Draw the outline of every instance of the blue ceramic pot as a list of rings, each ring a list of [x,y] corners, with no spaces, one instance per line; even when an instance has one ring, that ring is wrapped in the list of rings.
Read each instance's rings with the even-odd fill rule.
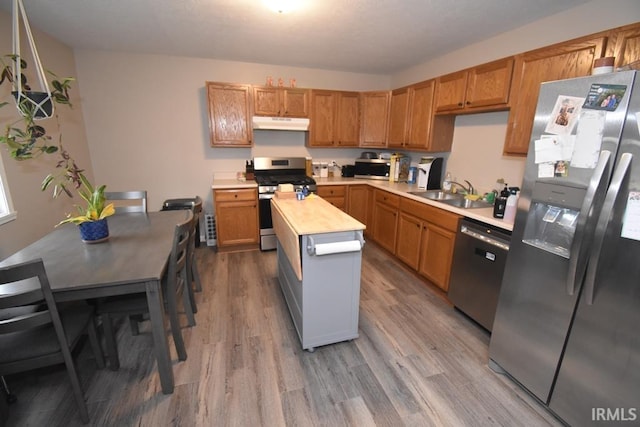
[[[109,232],[107,220],[106,218],[100,220],[83,222],[79,224],[80,233],[83,242],[88,243],[97,243],[102,242],[107,240],[109,236]]]

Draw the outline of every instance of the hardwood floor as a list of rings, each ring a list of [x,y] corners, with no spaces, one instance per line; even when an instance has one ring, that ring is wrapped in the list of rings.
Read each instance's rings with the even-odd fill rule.
[[[374,244],[366,244],[363,257],[359,333],[357,340],[320,347],[313,353],[302,351],[277,280],[275,252],[217,253],[207,247],[196,250],[204,289],[197,297],[196,327],[183,329],[189,359],[179,363],[171,340],[176,386],[173,395],[162,395],[152,352],[152,336],[144,322],[139,336],[132,336],[124,319],[119,322],[118,341],[121,363],[119,371],[97,370],[89,349],[82,349],[77,360],[87,398],[92,425],[105,426],[391,426],[543,426],[560,424],[531,397],[506,378],[487,368],[489,334],[450,306],[446,300]],[[82,425],[73,401],[65,370],[60,368],[6,378],[19,401],[10,407],[9,426]]]

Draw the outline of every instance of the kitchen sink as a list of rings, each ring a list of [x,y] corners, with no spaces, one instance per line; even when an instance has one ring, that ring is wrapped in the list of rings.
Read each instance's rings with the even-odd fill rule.
[[[443,203],[448,205],[466,209],[485,208],[493,206],[487,202],[480,200],[472,200],[465,198],[465,196],[461,194],[453,194],[438,190],[431,190],[427,191],[422,191],[410,192],[410,194]]]
[[[456,200],[461,198],[465,196],[457,194],[446,193],[446,192],[439,190],[430,190],[428,191],[424,191],[410,192],[410,194],[425,198],[432,200],[442,201],[447,200]]]
[[[440,200],[440,202],[453,206],[465,209],[484,208],[493,207],[490,203],[480,200],[473,200],[467,199],[463,197],[459,197],[456,199],[452,199]]]

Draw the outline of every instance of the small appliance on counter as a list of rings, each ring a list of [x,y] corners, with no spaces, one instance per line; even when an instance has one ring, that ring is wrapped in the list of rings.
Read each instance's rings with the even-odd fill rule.
[[[343,165],[341,168],[341,176],[344,177],[354,177],[355,173],[355,166],[353,165]]]
[[[388,180],[390,175],[391,167],[391,163],[389,159],[381,159],[377,158],[361,158],[355,160],[354,171],[354,177],[359,178],[383,180]]]
[[[441,185],[443,157],[422,157],[417,169],[417,182],[418,188],[430,190],[431,189],[439,189]]]

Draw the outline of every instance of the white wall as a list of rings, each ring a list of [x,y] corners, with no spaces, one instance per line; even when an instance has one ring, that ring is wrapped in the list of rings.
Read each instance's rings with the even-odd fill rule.
[[[391,76],[391,87],[399,87],[431,78],[497,59],[571,39],[640,21],[640,2],[636,0],[595,0],[588,3],[517,29],[477,43],[403,71]],[[503,155],[502,150],[506,133],[508,113],[473,114],[472,116],[457,116],[451,155],[447,163],[447,169],[460,180],[468,179],[481,191],[488,191],[493,188],[497,178],[503,178],[512,186],[520,186],[524,171],[524,158]]]
[[[356,157],[360,150],[310,150],[304,147],[304,133],[274,132],[263,131],[256,133],[254,148],[210,148],[205,81],[231,82],[253,84],[265,84],[267,76],[282,77],[287,82],[296,77],[298,87],[326,88],[359,91],[389,87],[389,77],[289,67],[277,67],[265,65],[202,59],[79,50],[75,52],[89,144],[96,177],[114,190],[140,188],[148,190],[150,211],[160,209],[164,199],[199,196],[206,200],[205,210],[212,210],[211,180],[214,173],[218,176],[235,176],[235,172],[244,170],[245,161],[255,156],[274,155],[326,156],[326,160],[335,160],[339,163]]]
[[[54,171],[58,159],[57,155],[43,156],[34,160],[19,162],[12,159],[4,146],[0,146],[0,156],[6,171],[9,188],[17,215],[17,219],[0,226],[0,260],[36,240],[53,229],[54,225],[66,217],[66,213],[75,212],[71,200],[64,196],[54,200],[49,192],[40,192],[40,185],[45,176]],[[79,92],[75,84],[70,94],[74,108],[70,109],[64,106],[56,107],[56,113],[59,114],[64,146],[91,180],[93,176],[85,134]],[[73,54],[70,49],[44,34],[32,28],[43,67],[54,72],[60,77],[77,76]],[[9,101],[10,105],[0,108],[0,127],[4,130],[5,126],[20,118],[13,104],[10,85],[4,83],[0,88],[0,101]],[[0,10],[0,56],[12,52],[11,30],[11,17]],[[60,135],[54,118],[37,122],[47,129],[47,133],[53,138],[52,142],[57,141]],[[23,35],[22,54],[29,60],[29,70],[34,66]],[[34,90],[38,88],[35,74],[27,73]],[[80,204],[80,199],[76,196],[72,202]]]

